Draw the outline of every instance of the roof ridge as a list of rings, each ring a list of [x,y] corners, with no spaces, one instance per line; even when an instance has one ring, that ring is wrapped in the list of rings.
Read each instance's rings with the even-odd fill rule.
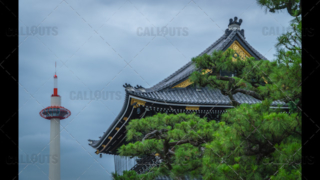
[[[228,44],[232,39],[235,35],[237,31],[233,31],[228,35],[230,36],[226,37],[226,39],[222,46],[221,46],[220,50],[223,49],[227,44],[228,46]]]
[[[166,82],[177,74],[184,70],[192,64],[192,60],[190,61],[186,64],[177,70],[166,78],[150,88],[149,89],[159,90],[158,87],[159,86],[165,82]],[[221,42],[221,40],[225,39],[226,34],[224,33],[220,38],[213,43],[211,45],[198,55],[195,57],[198,57],[206,53],[210,50],[215,46]],[[166,88],[169,84],[161,88],[162,89]],[[183,78],[179,78],[180,81]],[[172,84],[171,82],[170,84]]]
[[[244,41],[245,44],[258,56],[260,56],[258,57],[264,60],[269,60],[265,57],[250,45],[244,38],[245,37],[241,37],[243,36],[239,33],[241,32],[237,32],[237,34],[239,34],[242,41]]]
[[[230,34],[225,33],[218,39],[207,48],[198,55],[195,57],[198,57],[204,54],[209,52],[220,43],[222,42],[221,46],[218,47],[214,50],[221,50],[225,48],[235,36],[236,35],[238,34],[240,38],[250,50],[252,50],[254,54],[255,54],[261,59],[267,59],[249,44],[239,30],[233,30],[233,31],[229,33]],[[174,77],[192,65],[192,60],[191,60],[166,78],[150,88],[147,89],[150,91],[156,91],[164,89],[180,81],[190,75],[193,71],[194,70],[190,70],[189,72],[186,72],[176,79],[169,83],[165,84],[167,82]],[[222,41],[225,40],[224,42]]]
[[[164,82],[166,82],[173,77],[173,76],[187,68],[192,62],[193,61],[189,61],[189,62],[177,70],[173,73],[163,80],[161,81],[157,84],[150,88],[154,88],[159,85],[163,83]]]
[[[225,36],[226,36],[225,32],[221,37],[212,44],[207,48],[203,51],[197,56],[196,57],[200,56],[206,53],[219,43],[222,42],[220,41],[226,38]]]

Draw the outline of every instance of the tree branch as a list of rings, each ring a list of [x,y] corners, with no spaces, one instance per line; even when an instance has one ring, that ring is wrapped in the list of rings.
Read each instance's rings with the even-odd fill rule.
[[[179,141],[168,143],[169,146],[173,146],[178,145],[189,143],[189,140],[183,140]]]
[[[220,76],[217,76],[218,81],[219,80],[228,81],[232,83],[232,84],[235,83],[235,79],[231,77],[225,77],[218,75]]]
[[[158,132],[159,134],[158,130],[155,130],[145,135],[145,136],[142,140],[143,142],[146,138],[147,139],[151,136],[153,136],[157,134]]]
[[[174,155],[176,154],[171,150],[169,148],[168,153]]]
[[[165,129],[161,129],[160,131],[156,130],[153,131],[145,135],[145,137],[141,140],[144,141],[146,139],[150,139],[157,135],[158,135],[159,139],[164,139],[165,137],[159,135],[162,135],[163,132],[167,132],[169,130]]]

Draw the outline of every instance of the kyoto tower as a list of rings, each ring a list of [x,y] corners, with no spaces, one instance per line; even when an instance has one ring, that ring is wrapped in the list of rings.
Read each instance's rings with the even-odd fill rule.
[[[71,112],[67,109],[61,106],[61,98],[58,94],[57,81],[57,76],[55,72],[54,79],[54,86],[53,93],[51,96],[51,106],[47,107],[40,111],[40,116],[46,119],[50,120],[50,141],[49,172],[49,180],[60,180],[60,120],[67,118],[71,115]]]

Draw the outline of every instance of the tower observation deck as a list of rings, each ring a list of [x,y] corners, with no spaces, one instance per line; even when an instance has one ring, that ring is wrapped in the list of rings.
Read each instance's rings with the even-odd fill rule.
[[[60,180],[60,120],[68,118],[71,114],[71,112],[67,109],[61,106],[61,98],[58,94],[57,81],[57,76],[55,73],[54,78],[54,88],[53,93],[51,96],[51,106],[47,107],[43,109],[39,112],[40,116],[51,121],[50,124],[50,151],[49,172],[49,180]]]

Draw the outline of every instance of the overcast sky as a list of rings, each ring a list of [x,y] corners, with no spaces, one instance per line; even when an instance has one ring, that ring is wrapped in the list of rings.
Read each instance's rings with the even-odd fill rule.
[[[146,88],[151,87],[177,70],[204,50],[224,34],[230,18],[237,17],[243,19],[241,29],[245,30],[245,38],[253,47],[270,60],[274,60],[276,38],[288,28],[291,18],[285,10],[281,13],[272,14],[259,7],[255,0],[226,0],[222,1],[186,0],[131,1],[121,0],[112,1],[88,0],[24,0],[19,2],[19,100],[19,163],[20,180],[30,179],[35,180],[48,179],[49,165],[43,158],[49,154],[50,122],[39,116],[39,111],[50,105],[50,98],[53,91],[53,77],[55,69],[55,62],[57,62],[57,69],[59,93],[62,99],[62,105],[70,110],[72,114],[69,118],[61,121],[61,180],[71,180],[112,179],[110,173],[114,171],[113,156],[103,154],[102,158],[95,154],[95,150],[88,145],[88,139],[98,139],[114,120],[120,111],[124,102],[124,83],[129,83],[134,86],[138,84]],[[164,36],[155,32],[165,26],[172,31]],[[101,91],[104,96],[98,99],[90,99],[90,93]],[[34,164],[26,161],[33,156],[37,156]]]

